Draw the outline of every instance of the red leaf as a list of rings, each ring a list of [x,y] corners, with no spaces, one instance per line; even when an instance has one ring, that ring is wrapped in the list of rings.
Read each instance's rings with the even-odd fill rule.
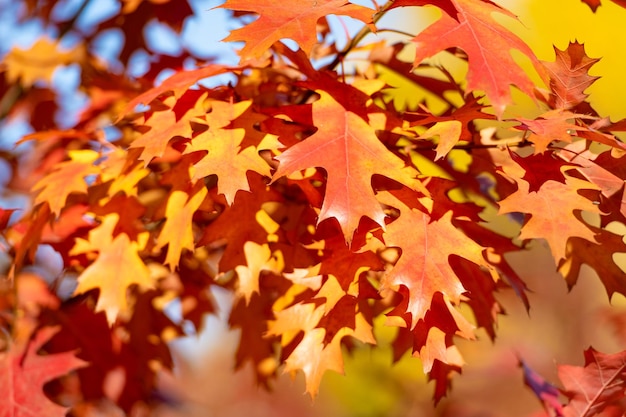
[[[277,158],[281,163],[274,175],[274,181],[282,176],[313,167],[323,167],[328,175],[325,196],[318,222],[334,217],[338,220],[346,241],[350,242],[362,216],[368,216],[379,224],[384,225],[385,214],[375,197],[371,184],[372,175],[379,174],[395,180],[425,194],[429,194],[419,180],[415,179],[418,173],[415,169],[406,166],[402,160],[383,145],[376,135],[373,127],[360,117],[340,104],[329,94],[324,91],[319,91],[321,98],[313,104],[313,119],[319,130],[312,136],[290,148]]]
[[[515,35],[496,22],[492,16],[495,11],[515,18],[513,14],[489,1],[469,0],[452,0],[458,12],[458,21],[446,14],[414,38],[417,48],[414,64],[415,67],[426,58],[448,48],[459,47],[468,54],[469,68],[467,78],[467,90],[484,90],[495,109],[497,115],[501,115],[505,107],[511,100],[510,87],[511,83],[530,96],[533,95],[534,85],[520,67],[515,63],[509,51],[513,48],[522,52],[538,67],[539,62],[530,48]]]
[[[0,354],[0,392],[2,392],[2,399],[0,403],[0,417],[64,417],[69,409],[53,402],[47,398],[43,391],[44,384],[54,379],[64,375],[78,368],[86,365],[86,363],[76,358],[73,352],[69,352],[44,356],[37,354],[41,347],[59,330],[51,327],[45,327],[38,331],[28,343],[15,343],[11,345],[10,349]]]
[[[316,25],[319,19],[329,15],[346,15],[369,24],[372,20],[373,10],[349,2],[345,0],[317,0],[312,2],[302,1],[283,3],[272,0],[229,0],[220,7],[233,10],[254,12],[260,15],[259,19],[240,29],[235,30],[223,41],[245,41],[246,45],[238,54],[243,58],[259,58],[276,42],[284,38],[289,38],[295,41],[308,55],[317,41]],[[376,29],[372,25],[372,30]]]
[[[180,98],[189,88],[201,80],[230,71],[236,71],[237,69],[214,64],[205,67],[193,70],[176,72],[161,84],[143,93],[127,103],[118,116],[117,122],[125,116],[133,112],[136,107],[141,104],[147,105],[162,94],[172,91],[176,98]]]
[[[555,47],[554,48],[556,56],[554,63],[548,62],[543,62],[543,64],[549,72],[550,80],[550,87],[552,91],[550,102],[551,107],[558,109],[571,109],[585,100],[589,96],[583,92],[600,77],[588,75],[589,68],[600,60],[587,57],[584,49],[584,45],[577,42],[570,42],[568,48],[562,51]]]
[[[574,216],[574,211],[582,210],[594,213],[599,213],[598,207],[590,200],[578,194],[576,190],[594,188],[593,184],[569,176],[565,184],[551,180],[544,183],[537,192],[529,192],[529,185],[524,181],[518,181],[519,190],[499,202],[500,214],[518,212],[527,213],[531,215],[529,220],[524,224],[521,230],[520,239],[543,238],[547,240],[555,260],[558,262],[567,256],[566,245],[569,237],[579,237],[594,242],[594,232],[583,222]]]
[[[618,406],[622,412],[626,412],[624,405],[618,402],[624,399],[624,390],[626,390],[626,351],[608,355],[597,351],[590,347],[585,352],[585,366],[581,367],[566,365],[559,366],[558,374],[566,390],[566,395],[570,398],[570,402],[564,409],[564,417],[590,417],[601,413],[611,406]]]
[[[462,257],[478,265],[491,268],[483,258],[483,248],[454,226],[451,220],[451,212],[447,213],[437,221],[433,221],[428,214],[408,206],[389,192],[379,192],[380,200],[390,206],[396,207],[400,212],[400,216],[387,226],[383,236],[386,246],[402,248],[402,254],[394,267],[385,276],[381,284],[384,288],[396,288],[401,285],[409,289],[409,298],[407,310],[411,315],[411,328],[415,326],[425,315],[431,306],[432,299],[436,292],[441,292],[445,298],[455,304],[460,302],[461,294],[466,291],[449,262],[449,256],[454,255]]]

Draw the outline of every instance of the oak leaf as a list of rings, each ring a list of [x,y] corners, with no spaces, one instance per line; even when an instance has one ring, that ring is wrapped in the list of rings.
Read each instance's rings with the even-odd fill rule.
[[[519,239],[544,238],[548,243],[551,251],[557,263],[567,256],[566,247],[569,237],[579,237],[595,243],[595,233],[584,223],[573,215],[575,211],[587,211],[593,213],[599,213],[598,207],[591,201],[578,193],[578,189],[596,189],[597,187],[586,181],[567,176],[565,184],[551,180],[545,182],[537,192],[529,192],[529,184],[524,181],[517,181],[518,190],[498,203],[500,207],[499,214],[519,212],[530,214],[530,218],[523,224]]]
[[[257,220],[257,215],[263,204],[269,201],[280,201],[281,197],[279,193],[266,185],[261,176],[250,176],[251,193],[237,193],[232,205],[227,205],[215,220],[206,227],[202,236],[197,245],[201,246],[209,244],[214,245],[219,242],[226,242],[226,246],[219,263],[220,272],[232,271],[237,265],[247,265],[243,248],[246,242],[250,241],[260,243],[267,242],[268,233]]]
[[[271,175],[269,166],[259,154],[254,145],[241,150],[240,143],[246,135],[246,131],[242,129],[210,129],[195,137],[184,153],[202,151],[207,152],[200,160],[193,165],[192,172],[192,180],[199,180],[214,174],[217,175],[217,191],[225,196],[227,204],[232,204],[235,200],[235,196],[239,190],[250,191],[247,176],[248,171],[254,171],[267,177]]]
[[[192,134],[192,129],[190,123],[196,117],[203,116],[205,112],[203,107],[204,95],[197,100],[194,106],[178,118],[172,109],[168,109],[161,111],[153,112],[145,122],[144,127],[148,127],[149,130],[133,141],[130,146],[133,148],[143,148],[140,158],[144,161],[144,166],[148,166],[152,159],[162,157],[170,141],[173,137],[191,138]],[[176,100],[172,99],[165,102],[167,104],[174,104]]]
[[[250,102],[228,103],[213,101],[212,110],[206,117],[209,129],[195,136],[185,148],[184,154],[199,152],[205,153],[192,167],[192,180],[199,180],[214,174],[218,176],[218,192],[224,195],[228,204],[232,204],[236,194],[239,190],[250,191],[247,176],[247,171],[254,171],[268,178],[271,174],[270,168],[266,161],[259,155],[257,147],[251,146],[241,149],[242,142],[247,135],[247,131],[241,128],[229,129],[223,128],[239,116],[250,106]]]
[[[600,60],[587,57],[583,44],[576,42],[570,42],[566,50],[561,50],[555,47],[555,62],[542,62],[549,74],[550,82],[550,88],[552,92],[549,102],[552,108],[559,109],[570,109],[585,101],[588,95],[583,92],[600,77],[588,75],[589,68]]]
[[[313,398],[317,395],[318,389],[324,374],[328,369],[343,374],[344,370],[341,344],[341,340],[346,336],[351,336],[363,342],[372,344],[376,344],[371,326],[360,313],[355,316],[355,328],[342,327],[332,338],[328,344],[323,343],[327,336],[327,329],[316,327],[306,331],[303,338],[286,360],[284,372],[293,372],[300,370],[304,371],[306,382],[306,391]],[[323,309],[322,305],[317,309]]]
[[[445,299],[458,304],[465,289],[450,263],[450,256],[455,255],[481,266],[491,269],[482,254],[484,248],[468,237],[452,224],[452,213],[448,212],[437,221],[433,221],[427,213],[409,206],[390,192],[379,192],[379,198],[382,202],[399,210],[400,215],[386,227],[383,237],[386,247],[398,247],[403,250],[400,258],[392,269],[386,273],[380,287],[396,289],[401,285],[408,289],[408,303],[406,311],[411,314],[411,329],[421,320],[431,306],[431,301],[437,292],[443,293]]]
[[[585,264],[594,269],[597,273],[604,286],[609,298],[616,292],[621,294],[626,295],[626,283],[624,279],[624,272],[615,261],[614,254],[619,253],[626,253],[626,245],[623,240],[623,236],[611,232],[605,229],[601,229],[591,228],[591,231],[596,233],[594,241],[577,237],[573,237],[568,241],[566,251],[566,259],[559,264],[558,270],[565,278],[569,288],[572,288],[576,283],[580,274],[582,265]]]
[[[94,166],[94,162],[98,159],[99,155],[97,152],[90,150],[75,150],[68,152],[70,160],[59,163],[54,167],[52,172],[47,175],[34,185],[33,190],[41,190],[35,199],[35,204],[46,202],[49,204],[51,212],[58,215],[65,205],[67,197],[72,193],[87,193],[88,187],[85,177],[95,174],[99,172],[98,168]]]
[[[571,120],[578,116],[568,111],[554,110],[543,114],[534,119],[519,118],[515,119],[523,124],[516,129],[530,131],[527,140],[535,144],[535,154],[543,153],[554,140],[571,143],[574,132],[584,130],[584,128],[569,122]]]
[[[93,289],[100,289],[96,311],[105,311],[110,326],[114,323],[119,312],[127,309],[127,299],[126,294],[128,287],[134,284],[152,288],[153,284],[150,272],[138,253],[138,243],[131,240],[124,232],[113,237],[113,232],[118,220],[118,214],[110,214],[104,218],[101,225],[90,231],[88,240],[78,239],[69,255],[76,255],[95,251],[99,252],[96,260],[83,271],[78,278],[78,285],[74,292],[75,295],[81,294]]]
[[[462,123],[457,120],[450,120],[448,121],[444,121],[438,122],[421,135],[420,135],[419,139],[431,138],[436,136],[440,137],[437,143],[435,161],[447,155],[458,142],[462,131]]]
[[[350,243],[362,216],[368,216],[379,224],[384,225],[385,214],[375,196],[371,184],[372,175],[379,174],[395,180],[425,194],[429,193],[416,177],[418,173],[415,169],[406,166],[402,160],[386,148],[377,137],[373,128],[363,119],[341,105],[329,94],[319,89],[320,99],[313,103],[313,120],[318,129],[314,135],[293,146],[277,157],[280,164],[272,180],[312,167],[323,167],[327,173],[326,192],[317,223],[329,218],[336,218],[340,225],[346,241]]]
[[[601,413],[611,406],[617,406],[623,414],[626,410],[620,402],[623,398],[626,387],[626,352],[621,352],[609,355],[601,353],[590,347],[584,352],[585,362],[584,367],[565,365],[558,366],[558,372],[559,378],[564,386],[566,395],[570,398],[570,402],[563,409],[564,417],[590,417]]]
[[[185,191],[175,190],[169,196],[166,209],[166,219],[158,238],[156,247],[160,249],[167,244],[168,246],[167,254],[164,263],[169,265],[172,272],[177,266],[183,249],[194,251],[194,239],[192,225],[193,216],[203,202],[208,193],[206,188],[201,182],[201,188],[195,192],[191,197]]]
[[[24,87],[30,87],[36,82],[41,80],[51,83],[54,71],[61,65],[67,65],[83,61],[86,55],[85,47],[81,44],[69,51],[61,51],[58,46],[58,42],[49,39],[45,37],[41,37],[28,49],[21,49],[16,47],[11,50],[4,59],[6,67],[6,78],[9,83],[17,83],[19,78],[19,83]]]
[[[289,38],[293,40],[309,55],[313,47],[317,42],[317,36],[316,27],[318,20],[329,15],[346,15],[370,25],[374,10],[342,0],[313,0],[283,3],[272,0],[229,0],[219,7],[232,10],[253,12],[259,14],[259,19],[240,29],[235,30],[223,41],[242,41],[246,43],[243,49],[238,52],[242,58],[259,58],[276,42],[284,38]],[[376,28],[371,25],[372,31]]]
[[[525,73],[514,61],[509,51],[513,48],[518,50],[528,57],[538,69],[539,62],[530,48],[519,38],[501,25],[491,16],[495,12],[512,17],[516,16],[490,1],[470,0],[451,0],[457,11],[457,20],[445,13],[438,20],[415,37],[413,41],[416,45],[416,55],[414,61],[414,66],[438,52],[453,47],[460,47],[468,56],[469,67],[467,78],[467,91],[480,90],[485,91],[498,116],[502,115],[505,107],[511,100],[510,87],[511,83],[532,98],[534,85]]]
[[[253,293],[259,293],[259,279],[262,271],[270,271],[279,274],[282,269],[282,263],[277,255],[272,253],[267,243],[261,245],[250,241],[245,243],[243,248],[247,265],[240,265],[235,268],[238,276],[238,283],[237,294],[244,297],[248,304]]]
[[[13,342],[8,350],[0,353],[0,390],[3,398],[0,402],[0,417],[29,417],[33,416],[50,417],[63,417],[68,413],[68,408],[59,405],[48,399],[43,390],[44,384],[87,364],[75,356],[73,352],[44,355],[39,355],[38,352],[47,341],[57,332],[59,328],[45,327],[37,331],[32,338],[25,343]]]

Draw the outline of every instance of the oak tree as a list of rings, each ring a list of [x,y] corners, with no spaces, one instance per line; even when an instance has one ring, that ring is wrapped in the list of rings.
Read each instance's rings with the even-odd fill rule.
[[[216,312],[214,292],[218,286],[234,293],[228,324],[242,333],[235,357],[237,366],[252,363],[258,382],[269,387],[280,372],[304,373],[306,391],[314,398],[326,371],[344,372],[344,355],[364,344],[376,345],[373,322],[382,315],[396,331],[392,344],[395,360],[408,353],[420,359],[424,373],[434,382],[433,400],[444,398],[465,363],[457,341],[475,339],[478,327],[494,340],[502,307],[494,293],[512,288],[528,309],[527,285],[509,258],[538,240],[547,244],[556,268],[570,287],[576,284],[583,264],[596,271],[609,296],[626,293],[626,275],[614,255],[626,252],[626,244],[615,225],[626,223],[624,143],[619,136],[626,128],[626,120],[613,121],[593,108],[585,91],[599,78],[589,73],[598,58],[588,56],[581,41],[555,48],[554,60],[542,61],[499,17],[516,15],[491,0],[398,0],[364,5],[342,0],[228,0],[222,5],[239,24],[223,41],[237,51],[239,61],[228,65],[184,50],[174,57],[153,51],[146,40],[146,27],[155,21],[177,33],[196,12],[185,0],[122,0],[116,12],[87,29],[76,26],[89,0],[68,15],[57,12],[65,6],[54,0],[23,0],[16,8],[21,22],[40,21],[46,31],[30,48],[13,47],[0,61],[0,114],[6,125],[22,117],[31,131],[2,153],[3,193],[19,194],[22,199],[3,199],[0,214],[2,254],[0,386],[0,416],[88,415],[85,406],[106,399],[128,413],[165,401],[155,394],[157,376],[174,368],[169,342],[199,330],[205,317]],[[558,387],[548,383],[522,360],[525,380],[552,416],[622,415],[625,411],[626,351],[608,354],[588,348],[584,367],[560,364]],[[380,26],[380,18],[398,8],[438,7],[441,16],[427,28],[394,43],[366,35],[393,31]],[[78,67],[83,106],[66,119],[53,80],[56,69]],[[107,62],[94,52],[101,35],[112,31],[123,34],[118,59]],[[359,30],[342,43],[330,15],[350,20]],[[431,56],[449,55],[467,74],[460,79]],[[533,109],[523,114],[511,111],[515,94],[532,100]],[[405,101],[392,86],[399,79],[416,93]],[[142,55],[147,66],[141,75],[130,73],[131,60]],[[585,0],[592,14],[601,2]]]

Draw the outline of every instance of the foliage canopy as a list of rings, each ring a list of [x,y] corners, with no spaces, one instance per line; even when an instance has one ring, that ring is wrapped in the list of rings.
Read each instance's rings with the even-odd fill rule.
[[[267,385],[281,372],[304,372],[307,392],[314,398],[326,370],[344,372],[343,352],[364,343],[374,345],[373,321],[382,314],[396,331],[392,345],[396,360],[407,352],[419,358],[434,387],[434,400],[443,398],[465,362],[454,341],[475,339],[477,327],[495,339],[497,317],[503,310],[494,293],[511,287],[528,309],[527,286],[509,256],[525,251],[532,240],[546,242],[556,268],[571,288],[577,282],[583,263],[596,271],[609,296],[626,293],[626,278],[614,255],[626,252],[626,244],[614,225],[626,223],[624,142],[617,136],[626,129],[626,119],[614,122],[593,110],[585,91],[598,77],[588,74],[598,59],[587,56],[582,42],[556,49],[552,62],[539,61],[529,46],[499,22],[497,15],[516,16],[490,0],[397,0],[369,7],[340,0],[283,2],[275,0],[227,0],[222,6],[242,22],[225,40],[237,48],[240,62],[230,65],[200,59],[188,50],[174,57],[151,52],[143,30],[154,19],[178,32],[193,10],[185,0],[122,1],[118,12],[84,33],[74,26],[89,0],[71,16],[59,19],[56,0],[22,1],[20,20],[41,19],[49,30],[27,50],[16,47],[3,57],[0,69],[1,116],[6,122],[25,116],[32,130],[11,150],[3,151],[4,191],[28,196],[28,203],[4,202],[0,212],[5,267],[1,301],[4,350],[0,355],[0,385],[11,397],[0,405],[0,416],[62,416],[68,409],[52,402],[96,404],[104,397],[126,412],[153,402],[157,375],[174,366],[167,343],[201,328],[203,317],[216,311],[212,291],[219,286],[235,293],[228,324],[241,330],[236,365],[253,364],[259,383]],[[551,415],[584,416],[624,412],[626,353],[604,354],[590,348],[584,354],[586,366],[560,366],[560,392],[522,362],[527,382]],[[442,17],[424,30],[398,43],[370,42],[367,33],[384,32],[376,23],[393,8],[439,7]],[[80,66],[80,91],[88,99],[73,121],[57,121],[58,99],[51,82],[56,69],[70,65]],[[99,34],[118,29],[125,35],[117,64],[103,61],[93,53]],[[340,47],[328,16],[351,17],[362,29]],[[139,50],[148,55],[150,64],[141,76],[130,76],[128,63]],[[462,80],[430,57],[447,54],[467,72]],[[45,382],[70,372],[78,383],[73,393],[60,382],[43,392]],[[514,114],[511,97],[523,95],[535,103],[524,116]],[[399,79],[416,92],[407,102],[391,86]],[[109,375],[123,369],[122,389],[111,394]],[[586,0],[592,14],[601,2]]]

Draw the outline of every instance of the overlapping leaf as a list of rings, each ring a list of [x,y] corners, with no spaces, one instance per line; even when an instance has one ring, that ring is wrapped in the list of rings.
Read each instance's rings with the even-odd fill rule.
[[[337,218],[347,242],[351,242],[354,231],[358,226],[361,217],[367,216],[383,226],[385,215],[372,190],[371,179],[374,174],[384,175],[414,189],[428,193],[420,181],[415,178],[418,174],[415,169],[405,166],[404,162],[385,147],[377,137],[373,128],[363,119],[344,107],[326,92],[320,91],[320,99],[313,104],[313,121],[319,129],[314,135],[290,148],[277,157],[280,164],[274,175],[274,180],[298,171],[313,167],[325,168],[327,175],[326,192],[318,221],[330,218]]]
[[[528,192],[529,184],[518,180],[518,190],[499,203],[501,214],[519,212],[530,214],[530,218],[524,224],[519,235],[520,239],[542,238],[547,240],[555,260],[558,262],[567,256],[566,248],[567,242],[571,237],[579,237],[594,242],[594,232],[582,221],[574,216],[574,212],[585,211],[592,213],[599,213],[598,207],[591,201],[578,193],[578,189],[594,189],[593,184],[569,176],[564,184],[550,180],[545,182],[537,192]]]
[[[12,344],[9,349],[0,354],[0,390],[3,398],[0,402],[0,417],[29,417],[33,416],[48,417],[64,417],[69,409],[53,402],[43,393],[43,385],[56,378],[63,376],[80,367],[85,366],[84,362],[80,360],[71,352],[48,355],[37,354],[41,347],[59,330],[51,327],[46,327],[39,330],[32,339],[16,344]]]
[[[332,14],[349,16],[370,24],[374,11],[365,7],[353,4],[345,0],[319,0],[282,3],[271,0],[229,0],[220,7],[233,10],[254,12],[260,15],[258,20],[232,32],[224,41],[243,41],[247,44],[239,53],[242,58],[260,58],[277,41],[284,38],[289,38],[295,41],[308,55],[317,41],[316,25],[319,19]]]
[[[467,90],[484,90],[495,109],[497,115],[501,115],[505,107],[511,102],[510,87],[511,83],[531,97],[534,86],[526,74],[515,62],[509,52],[513,47],[524,54],[537,66],[538,61],[531,49],[519,38],[494,20],[492,13],[500,13],[513,17],[513,14],[489,1],[471,0],[453,0],[452,2],[458,12],[456,19],[444,13],[440,19],[416,36],[413,40],[417,47],[414,62],[415,67],[426,58],[448,48],[459,47],[468,55],[469,68],[467,78]]]
[[[608,408],[614,407],[613,412],[625,413],[626,409],[622,403],[626,386],[626,351],[608,355],[597,351],[592,348],[585,350],[585,366],[581,367],[566,365],[559,366],[559,377],[570,400],[569,404],[563,409],[565,417],[591,417],[605,412],[609,412]]]
[[[396,289],[401,285],[408,289],[409,298],[407,310],[411,315],[412,328],[419,320],[423,319],[430,306],[435,293],[440,292],[446,299],[458,305],[465,289],[452,267],[450,263],[450,257],[455,255],[487,268],[491,268],[482,255],[484,249],[452,224],[451,211],[436,221],[432,221],[428,213],[406,205],[407,203],[386,192],[380,192],[379,197],[382,202],[399,210],[401,215],[387,226],[383,236],[385,244],[390,247],[398,247],[402,249],[402,255],[391,271],[387,272],[382,282],[383,287]]]
[[[138,253],[138,243],[134,242],[123,232],[113,237],[113,232],[118,219],[118,215],[112,214],[104,219],[101,225],[91,231],[88,240],[79,240],[69,254],[75,255],[97,251],[99,256],[80,275],[78,279],[78,285],[74,293],[81,294],[93,289],[99,289],[99,295],[96,310],[105,312],[110,325],[114,323],[120,311],[127,310],[127,290],[130,285],[139,285],[152,288],[153,284],[150,272]]]

